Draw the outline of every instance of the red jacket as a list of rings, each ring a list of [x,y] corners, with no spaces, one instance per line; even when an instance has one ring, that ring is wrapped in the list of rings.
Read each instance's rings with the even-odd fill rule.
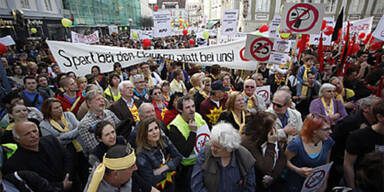
[[[57,97],[61,102],[63,109],[63,111],[69,111],[76,115],[81,105],[85,100],[86,99],[82,96],[82,92],[80,90],[75,97],[77,98],[74,103],[75,105],[76,106],[72,107],[73,105],[66,97],[65,99],[64,93],[58,94]]]
[[[212,98],[208,97],[200,104],[200,113],[209,126],[209,128],[213,128],[211,127],[216,124],[221,114],[225,109],[226,98],[224,98],[219,102],[220,106],[218,108],[217,105],[210,99]]]

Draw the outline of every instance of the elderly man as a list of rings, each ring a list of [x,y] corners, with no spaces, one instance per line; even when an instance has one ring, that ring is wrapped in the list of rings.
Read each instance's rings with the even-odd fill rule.
[[[199,154],[193,169],[192,178],[192,192],[212,192],[221,191],[219,192],[246,191],[248,192],[255,191],[256,186],[254,168],[255,160],[252,155],[247,149],[240,145],[241,139],[239,132],[230,124],[221,122],[212,127],[211,140]]]
[[[117,191],[132,192],[132,179],[133,172],[137,170],[136,163],[136,158],[134,150],[123,145],[117,145],[112,147],[108,150],[103,158],[103,161],[96,168],[96,165],[94,169],[88,180],[88,184],[84,190],[84,192],[108,192]]]
[[[147,87],[147,83],[144,78],[144,76],[140,74],[137,74],[133,76],[133,81],[135,88],[133,91],[134,92],[134,96],[133,97],[138,100],[142,100],[144,102],[148,102],[150,97],[147,92],[146,87]]]
[[[263,111],[267,108],[266,107],[264,100],[259,96],[255,94],[256,87],[256,83],[255,80],[251,79],[247,79],[244,83],[243,94],[244,97],[246,102],[247,110],[250,112]]]
[[[277,133],[279,141],[284,141],[289,142],[293,137],[295,135],[300,132],[303,124],[300,112],[289,107],[291,102],[291,95],[288,91],[284,90],[277,90],[273,96],[272,102],[272,106],[266,110],[276,115],[277,115],[276,125]]]
[[[113,112],[105,108],[105,103],[102,91],[96,90],[91,91],[87,92],[85,99],[89,108],[89,110],[80,122],[78,127],[81,139],[84,141],[83,151],[87,154],[89,152],[100,143],[96,139],[93,132],[92,134],[90,131],[99,121],[104,120],[110,121],[115,127],[120,121]]]
[[[117,117],[121,120],[132,119],[132,121],[137,122],[139,121],[139,114],[138,109],[143,101],[141,101],[133,98],[134,92],[133,94],[134,86],[130,81],[126,80],[126,81],[121,82],[118,87],[119,90],[121,95],[121,98],[111,105],[109,109],[113,112],[114,112]]]
[[[210,128],[217,123],[218,120],[221,114],[225,109],[226,98],[225,97],[226,91],[227,91],[231,90],[227,87],[223,87],[223,82],[220,80],[216,80],[216,81],[212,83],[210,96],[204,100],[203,101],[200,105],[200,113],[208,124]]]
[[[81,105],[84,101],[85,99],[82,95],[82,91],[78,91],[78,87],[76,82],[73,78],[69,77],[60,80],[59,85],[64,89],[64,93],[61,93],[57,95],[57,99],[59,99],[60,100],[64,111],[69,111],[75,114],[78,112]]]
[[[47,136],[40,138],[38,128],[36,124],[28,121],[21,122],[17,123],[12,131],[15,140],[18,144],[19,147],[9,160],[7,160],[4,166],[4,174],[25,170],[32,171],[47,179],[50,184],[64,191],[71,189],[72,183],[69,179],[69,175],[72,170],[72,160],[69,153],[68,153],[54,136]]]
[[[176,117],[168,126],[169,132],[169,137],[172,142],[178,150],[183,156],[180,168],[179,173],[175,179],[176,181],[176,191],[190,191],[191,179],[192,170],[195,163],[197,153],[204,147],[207,138],[210,134],[210,132],[207,124],[204,120],[201,115],[195,112],[195,104],[193,98],[187,95],[179,99],[177,103],[177,108],[180,113]],[[197,141],[197,131],[202,136],[200,142]]]

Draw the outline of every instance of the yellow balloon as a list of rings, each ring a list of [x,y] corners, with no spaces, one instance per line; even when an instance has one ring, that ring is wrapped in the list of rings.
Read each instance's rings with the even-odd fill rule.
[[[138,37],[138,33],[137,32],[133,32],[132,35],[136,40]]]
[[[288,33],[280,33],[281,37],[286,38],[284,39],[290,38],[288,37],[292,34]]]
[[[35,28],[31,28],[31,32],[32,34],[36,34],[37,33],[37,29]]]
[[[125,27],[124,26],[124,30],[127,30],[129,28]]]
[[[61,21],[62,25],[65,27],[71,27],[72,25],[72,21],[66,18],[63,18]]]
[[[208,39],[210,35],[208,31],[204,31],[203,34],[204,39]]]

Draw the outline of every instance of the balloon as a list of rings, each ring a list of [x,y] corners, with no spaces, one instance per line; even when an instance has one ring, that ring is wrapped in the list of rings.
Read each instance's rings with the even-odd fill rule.
[[[204,31],[203,34],[204,39],[208,39],[210,35],[208,31]]]
[[[1,55],[7,52],[7,48],[4,44],[0,43],[0,53]]]
[[[325,29],[324,34],[328,36],[332,34],[333,34],[334,30],[335,29],[331,26],[326,26]]]
[[[363,39],[365,37],[365,33],[363,32],[361,33],[360,33],[358,37],[359,39]]]
[[[321,30],[324,30],[326,27],[327,22],[328,21],[324,20],[322,22]]]
[[[128,30],[128,28],[126,27],[124,27],[124,30]]]
[[[159,8],[159,6],[157,4],[154,8],[154,11],[157,12]]]
[[[147,38],[143,40],[143,47],[149,47],[151,44],[151,40]]]
[[[184,29],[186,30],[183,30],[183,34],[185,37],[188,33],[188,30]]]
[[[195,43],[196,42],[192,39],[190,39],[189,42],[190,45],[194,45]]]
[[[136,40],[138,37],[138,33],[137,32],[133,32],[132,35]]]
[[[371,51],[375,51],[381,48],[382,48],[382,47],[384,44],[384,42],[376,42],[372,44],[370,48]]]
[[[184,46],[187,47],[188,45],[188,43],[185,43]]]
[[[283,39],[288,39],[289,38],[291,34],[289,33],[280,33],[280,37]]]
[[[66,18],[63,18],[61,21],[62,25],[65,27],[71,27],[72,25],[72,21]]]
[[[32,34],[36,34],[37,33],[37,29],[35,28],[31,28],[31,32]]]
[[[265,32],[268,31],[269,27],[268,25],[264,24],[259,28],[260,33],[261,32]]]

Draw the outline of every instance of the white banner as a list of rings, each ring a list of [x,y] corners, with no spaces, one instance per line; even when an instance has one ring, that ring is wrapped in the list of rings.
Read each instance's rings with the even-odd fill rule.
[[[221,24],[222,33],[220,34],[225,35],[234,35],[237,31],[238,9],[234,10],[225,10],[223,14],[222,25]]]
[[[257,87],[256,86],[255,94],[256,94],[262,98],[263,98],[265,103],[268,104],[270,103],[270,99],[271,95],[270,90],[270,85],[265,85],[267,86]]]
[[[172,35],[171,18],[170,12],[167,10],[161,10],[163,11],[153,12],[153,19],[154,23],[153,36],[156,37],[164,37]]]
[[[0,43],[4,44],[6,46],[14,45],[16,44],[13,39],[10,35],[7,35],[7,36],[0,38]]]
[[[281,21],[281,17],[275,15],[270,25],[269,26],[269,37],[273,38],[280,39],[280,34],[278,32],[278,26],[280,25]]]
[[[373,19],[373,15],[372,17],[370,17],[358,20],[349,21],[350,23],[350,34],[352,34],[352,35],[356,33],[358,35],[363,32],[367,35],[371,32]],[[347,30],[347,22],[344,22],[343,25],[343,32],[346,32]]]
[[[333,163],[333,162],[327,164],[314,168],[314,170],[312,174],[306,178],[303,184],[301,192],[316,192],[321,188],[325,181],[327,177],[329,171]]]
[[[110,26],[108,26],[109,34],[110,35],[112,35],[114,33],[118,34],[118,26],[112,25]]]
[[[212,46],[187,49],[166,49],[148,50],[130,49],[118,47],[71,43],[59,41],[46,41],[56,61],[63,72],[73,71],[77,76],[83,76],[90,73],[92,66],[97,65],[100,67],[102,73],[113,71],[113,64],[116,62],[120,62],[124,68],[133,65],[143,62],[151,58],[157,58],[161,56],[167,59],[210,66],[215,64],[219,64],[222,67],[237,69],[252,70],[256,69],[257,63],[248,61],[244,58],[243,54],[245,45],[245,41],[234,41],[229,43]]]
[[[273,46],[273,50],[279,52],[289,52],[291,47],[291,44],[289,40],[279,39],[275,39]]]
[[[71,31],[72,41],[74,43],[84,43],[88,44],[91,43],[95,43],[99,42],[99,33],[100,32],[96,31],[93,33],[89,35],[84,35]]]
[[[377,39],[382,40],[380,41],[384,41],[384,16],[382,16],[375,30],[372,35]]]

